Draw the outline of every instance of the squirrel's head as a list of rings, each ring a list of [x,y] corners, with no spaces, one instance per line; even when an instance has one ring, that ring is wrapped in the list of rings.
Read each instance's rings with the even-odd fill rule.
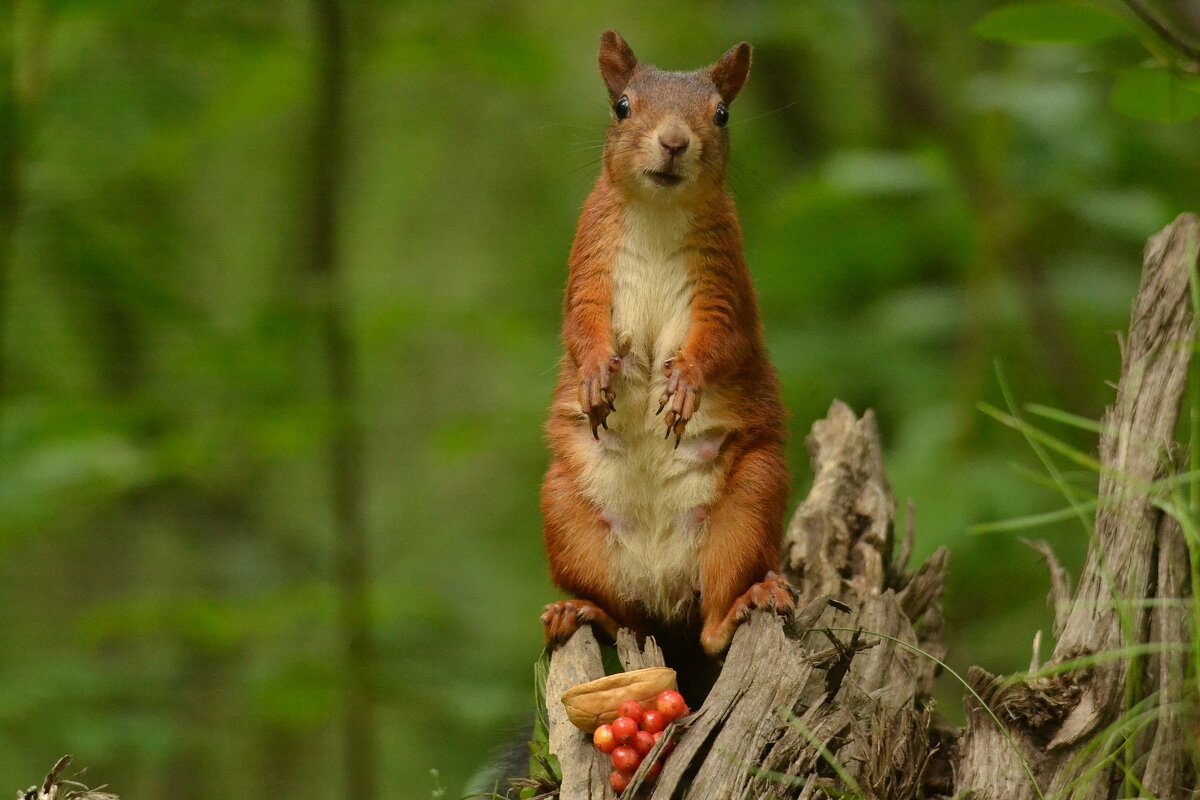
[[[727,126],[731,105],[744,84],[750,68],[751,46],[744,42],[734,46],[712,66],[689,72],[665,72],[639,62],[629,46],[616,31],[605,31],[600,42],[599,65],[611,102],[611,120],[604,151],[604,165],[610,179],[619,189],[634,196],[657,197],[683,202],[723,188],[729,143]]]

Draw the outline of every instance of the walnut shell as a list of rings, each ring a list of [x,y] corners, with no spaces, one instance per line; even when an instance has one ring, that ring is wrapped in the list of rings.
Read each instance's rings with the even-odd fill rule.
[[[655,698],[663,691],[676,689],[676,674],[674,670],[666,667],[653,667],[615,674],[571,688],[561,698],[569,719],[577,727],[590,735],[599,725],[610,723],[617,717],[617,707],[625,701],[635,700],[645,708],[653,707]]]

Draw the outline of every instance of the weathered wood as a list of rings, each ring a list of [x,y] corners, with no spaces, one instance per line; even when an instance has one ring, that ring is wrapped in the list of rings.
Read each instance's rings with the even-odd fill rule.
[[[1063,630],[1068,621],[1072,606],[1072,593],[1070,576],[1058,561],[1048,543],[1041,541],[1027,543],[1041,555],[1046,562],[1050,580],[1050,587],[1049,602],[1054,612],[1054,626],[1053,631],[1056,636],[1061,636]]]
[[[549,748],[551,753],[557,756],[562,767],[563,777],[560,793],[561,800],[592,798],[612,800],[616,797],[609,784],[610,771],[597,755],[589,738],[569,721],[560,697],[569,689],[577,685],[603,677],[605,673],[598,644],[590,626],[582,626],[567,642],[555,650],[550,660],[545,692],[549,730]]]
[[[1190,638],[1188,600],[1192,595],[1189,570],[1189,555],[1178,522],[1170,517],[1163,517],[1159,524],[1156,604],[1151,610],[1150,643],[1172,648],[1151,655],[1147,663],[1148,693],[1156,691],[1159,715],[1153,727],[1153,734],[1144,747],[1147,756],[1140,780],[1148,796],[1163,800],[1181,800],[1194,796],[1195,776],[1191,773],[1187,743],[1193,734],[1185,723],[1184,677],[1187,673],[1188,659],[1181,645]]]
[[[1156,508],[1153,484],[1170,470],[1175,452],[1175,431],[1195,336],[1189,277],[1200,249],[1200,221],[1185,214],[1149,241],[1145,254],[1141,285],[1135,301],[1115,404],[1106,414],[1100,446],[1101,472],[1095,530],[1082,573],[1068,609],[1066,576],[1051,558],[1058,640],[1048,666],[1068,669],[1052,676],[1001,682],[979,669],[972,669],[968,681],[1000,715],[1006,727],[1003,733],[974,701],[968,701],[968,725],[959,743],[957,792],[981,800],[1011,800],[1039,796],[1028,775],[1036,779],[1041,795],[1104,799],[1115,797],[1121,784],[1118,759],[1103,760],[1104,752],[1089,756],[1086,750],[1131,704],[1149,698],[1150,707],[1163,709],[1154,737],[1137,739],[1128,764],[1160,787],[1156,797],[1183,797],[1190,790],[1186,746],[1177,717],[1166,705],[1184,673],[1185,657],[1168,650],[1150,659],[1152,683],[1143,682],[1133,670],[1139,659],[1128,657],[1088,659],[1153,641],[1176,646],[1189,640],[1184,620],[1175,615],[1180,599],[1190,594],[1184,573],[1185,553],[1175,524]],[[1076,659],[1085,659],[1086,668],[1069,669]],[[1159,685],[1163,692],[1151,697],[1146,687]]]
[[[826,418],[813,424],[807,443],[815,477],[808,497],[795,512],[785,537],[785,570],[803,597],[842,596],[852,583],[855,594],[865,596],[882,591],[887,581],[887,568],[891,557],[895,504],[883,467],[878,432],[872,411],[866,412],[860,421],[845,403],[834,402]]]
[[[654,667],[660,667],[665,665],[663,653],[653,637],[646,637],[644,641],[639,644],[638,637],[626,629],[619,630],[617,645],[618,657],[626,671]]]

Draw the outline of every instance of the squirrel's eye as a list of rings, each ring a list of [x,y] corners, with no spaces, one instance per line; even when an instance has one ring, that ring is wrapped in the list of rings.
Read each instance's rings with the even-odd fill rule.
[[[626,95],[622,95],[613,107],[618,120],[624,120],[630,115],[631,111],[630,101]]]
[[[719,103],[714,116],[714,124],[719,127],[724,127],[728,121],[729,117],[729,113],[727,108],[724,103]]]

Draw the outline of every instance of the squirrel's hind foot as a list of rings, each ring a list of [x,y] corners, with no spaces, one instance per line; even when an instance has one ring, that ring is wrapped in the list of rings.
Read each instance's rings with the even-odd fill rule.
[[[771,571],[759,582],[754,584],[735,601],[723,618],[714,624],[706,624],[701,636],[701,644],[710,656],[716,657],[726,650],[731,642],[737,627],[749,618],[751,611],[757,609],[772,612],[784,617],[790,616],[795,607],[796,591],[783,576]]]
[[[610,639],[615,640],[620,626],[608,613],[591,601],[578,599],[553,602],[545,606],[541,619],[544,629],[545,643],[548,648],[552,648],[565,642],[578,628],[580,624],[591,624],[606,633]]]

